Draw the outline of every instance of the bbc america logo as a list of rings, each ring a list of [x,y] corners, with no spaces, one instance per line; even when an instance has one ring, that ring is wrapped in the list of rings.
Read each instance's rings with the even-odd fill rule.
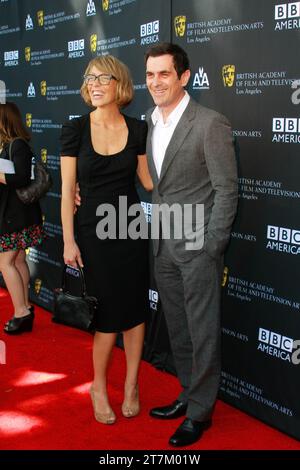
[[[12,51],[5,51],[4,54],[4,66],[14,66],[18,65],[19,56],[19,52],[18,50],[14,50]]]
[[[140,36],[142,37],[157,33],[159,32],[159,20],[158,20],[144,24],[143,23],[140,27]]]
[[[277,117],[273,118],[272,125],[273,136],[272,137],[272,142],[277,143],[300,143],[300,118],[291,118]]]
[[[300,29],[300,2],[294,2],[290,3],[287,3],[275,5],[275,31],[279,31],[296,29]]]
[[[289,254],[296,255],[300,254],[300,230],[290,229],[290,228],[267,225],[267,238],[268,240],[266,248],[270,250],[275,251],[281,252]]]
[[[84,50],[84,39],[78,39],[80,40],[69,41],[68,44],[68,51],[70,52]]]
[[[292,3],[275,5],[275,20],[290,19],[300,17],[300,2],[294,2]]]
[[[277,132],[296,133],[300,133],[300,119],[298,118],[273,118],[273,123],[272,128],[273,132]]]
[[[300,230],[294,230],[287,228],[280,227],[268,225],[267,236],[268,239],[274,240],[278,240],[285,243],[290,243],[298,245],[300,245]]]
[[[77,39],[79,40],[68,41],[68,49],[69,55],[68,53],[68,58],[73,58],[84,57],[85,41],[84,39]]]
[[[257,349],[264,353],[280,359],[297,365],[300,363],[300,359],[299,355],[300,351],[300,340],[294,340],[289,337],[273,331],[263,328],[259,328],[258,339],[259,343]]]
[[[259,335],[258,337],[259,341],[270,345],[283,350],[287,352],[292,352],[293,348],[293,339],[290,338],[271,331],[266,329],[260,328],[259,329]]]
[[[140,25],[140,27],[141,45],[154,43],[159,41],[159,20],[155,20],[155,21]]]

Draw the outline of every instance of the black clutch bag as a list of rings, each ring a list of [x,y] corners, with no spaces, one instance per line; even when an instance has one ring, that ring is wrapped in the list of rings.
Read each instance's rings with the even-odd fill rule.
[[[86,331],[93,332],[94,330],[94,315],[98,305],[97,298],[87,295],[83,271],[80,267],[74,268],[65,264],[62,277],[62,287],[54,290],[54,313],[51,321]],[[70,274],[75,277],[79,278],[81,287],[81,295],[72,295],[66,288],[66,274]]]

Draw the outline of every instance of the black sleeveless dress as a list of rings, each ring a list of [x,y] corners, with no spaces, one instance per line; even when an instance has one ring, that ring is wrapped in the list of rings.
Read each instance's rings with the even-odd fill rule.
[[[149,306],[148,297],[149,282],[148,255],[148,241],[140,238],[136,239],[118,237],[120,232],[124,233],[132,218],[128,217],[125,227],[119,227],[119,207],[124,217],[124,200],[128,206],[139,203],[139,198],[135,186],[135,180],[137,164],[137,156],[145,153],[147,126],[145,122],[124,115],[128,130],[128,138],[125,148],[120,152],[113,155],[105,156],[95,153],[91,141],[90,114],[71,120],[63,125],[61,137],[61,156],[77,157],[77,179],[80,186],[81,204],[75,217],[76,236],[83,260],[86,283],[87,293],[98,298],[99,308],[96,317],[96,330],[103,332],[120,332],[134,327],[146,320]],[[97,224],[108,214],[102,211],[102,216],[96,215],[97,208],[103,204],[108,204],[116,210],[116,238],[99,239],[96,232]],[[123,196],[121,206],[119,202],[119,196]]]

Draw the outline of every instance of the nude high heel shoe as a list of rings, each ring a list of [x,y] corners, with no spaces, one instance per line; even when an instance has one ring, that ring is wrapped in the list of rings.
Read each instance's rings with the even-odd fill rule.
[[[116,420],[116,416],[112,409],[109,412],[105,413],[98,412],[96,406],[96,394],[92,387],[90,389],[90,393],[93,406],[94,414],[96,421],[97,421],[103,424],[114,424]]]
[[[121,410],[124,417],[129,418],[134,417],[138,415],[140,411],[139,393],[138,384],[135,389],[135,396],[133,400],[124,400]]]

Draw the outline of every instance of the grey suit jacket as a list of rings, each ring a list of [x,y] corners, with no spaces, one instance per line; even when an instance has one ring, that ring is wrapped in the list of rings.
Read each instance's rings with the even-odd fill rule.
[[[149,110],[145,116],[148,123],[147,152],[150,172],[153,179],[154,187],[152,195],[152,203],[160,205],[164,203],[171,205],[177,202],[181,205],[190,204],[195,208],[196,204],[204,204],[204,222],[201,227],[194,225],[193,230],[204,232],[204,246],[197,251],[200,252],[203,248],[212,258],[218,258],[224,251],[229,239],[231,227],[236,211],[238,195],[237,188],[237,170],[231,128],[226,118],[213,110],[203,107],[191,98],[176,128],[167,148],[162,166],[160,178],[157,174],[152,153],[152,143],[153,123],[151,117],[153,109]],[[166,242],[174,258],[181,262],[194,256],[196,251],[186,251],[186,240],[184,236],[179,239],[172,238]],[[157,255],[159,248],[159,239],[153,240],[154,255]]]

